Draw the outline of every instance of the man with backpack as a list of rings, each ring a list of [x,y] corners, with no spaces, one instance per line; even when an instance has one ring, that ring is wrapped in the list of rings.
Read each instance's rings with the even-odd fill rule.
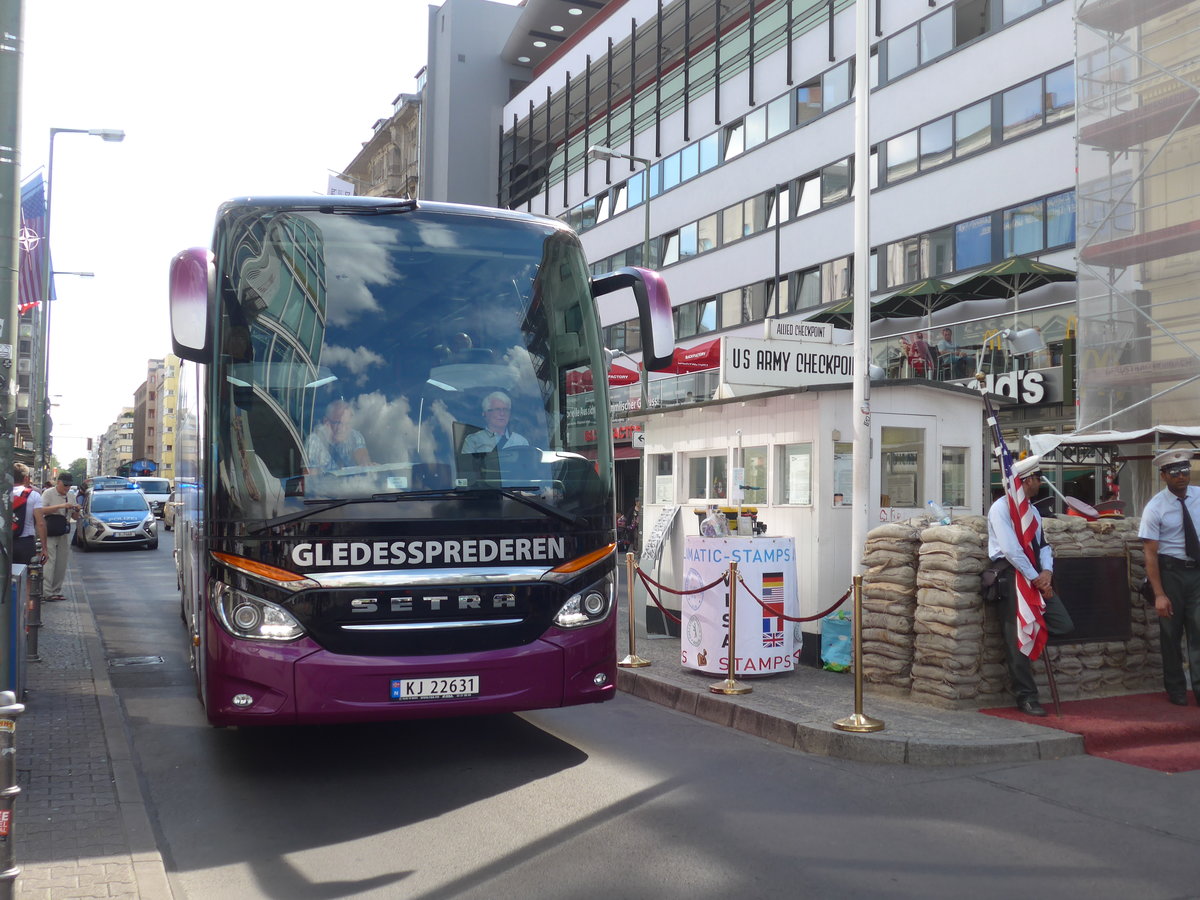
[[[46,534],[44,522],[35,513],[41,506],[42,496],[31,484],[30,469],[22,463],[13,463],[13,548],[12,561],[18,564],[28,564],[32,562],[37,551],[37,541],[40,540],[43,548],[40,559],[45,559]]]
[[[43,574],[43,600],[50,602],[66,599],[62,593],[70,553],[70,522],[76,517],[78,507],[69,494],[73,479],[70,473],[63,472],[58,475],[56,482],[42,493],[40,509],[35,514],[42,520],[45,536],[42,540],[46,558]]]

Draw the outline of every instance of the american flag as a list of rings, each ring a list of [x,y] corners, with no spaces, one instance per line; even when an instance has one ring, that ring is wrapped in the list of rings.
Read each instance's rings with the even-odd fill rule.
[[[763,639],[761,644],[765,647],[783,646],[783,620],[784,610],[783,587],[783,572],[777,573],[764,573],[762,577],[762,604],[765,613],[762,622]]]
[[[1038,525],[1033,509],[1025,494],[1021,478],[1013,472],[1013,459],[1001,432],[995,412],[985,392],[984,399],[988,426],[991,430],[994,445],[993,450],[1001,465],[1005,494],[1015,533],[1023,550],[1036,570],[1041,567],[1035,542]],[[1017,638],[1019,650],[1032,660],[1039,659],[1048,637],[1043,615],[1045,602],[1040,592],[1019,570],[1014,569],[1017,597]]]
[[[38,172],[22,186],[21,199],[21,218],[19,236],[20,253],[19,258],[19,288],[18,295],[19,313],[24,313],[38,305],[42,296],[42,275],[45,259],[43,255],[49,252],[48,244],[45,238],[46,212],[45,186],[42,174]],[[53,294],[51,281],[51,300]]]

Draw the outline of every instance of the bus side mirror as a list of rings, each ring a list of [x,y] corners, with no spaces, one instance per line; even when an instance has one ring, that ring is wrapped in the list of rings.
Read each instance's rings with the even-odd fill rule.
[[[169,284],[169,304],[173,352],[182,359],[203,363],[208,362],[211,350],[209,320],[210,301],[214,279],[213,255],[205,248],[191,248],[176,255],[171,264]]]
[[[632,289],[639,314],[642,341],[643,363],[648,370],[661,370],[672,364],[675,345],[674,326],[670,296],[665,282],[659,273],[647,269],[635,267],[626,267],[606,275],[595,278],[592,283],[592,296],[597,297],[626,288]]]

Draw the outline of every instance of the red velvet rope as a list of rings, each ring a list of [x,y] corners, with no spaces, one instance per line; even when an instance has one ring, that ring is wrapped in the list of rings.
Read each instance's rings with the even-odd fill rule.
[[[636,572],[646,588],[648,595],[662,613],[675,623],[682,624],[682,620],[664,607],[655,594],[653,588],[680,596],[689,594],[702,593],[728,580],[727,572],[708,585],[690,590],[677,590],[661,584],[650,578],[639,566],[635,566]],[[794,617],[783,615],[767,607],[763,601],[754,593],[739,573],[738,580],[742,586],[764,611],[785,621],[802,623],[819,620],[837,610],[851,595],[853,588],[849,589],[830,607],[812,616]]]
[[[661,612],[669,619],[678,624],[682,624],[682,620],[664,607],[655,594],[651,586],[651,581],[639,567],[636,571],[646,587],[647,593]],[[719,581],[713,584],[720,583]]]
[[[815,615],[802,617],[791,617],[770,609],[763,602],[749,587],[739,573],[738,580],[747,593],[767,612],[772,616],[791,622],[809,622],[819,620],[838,609],[852,593],[852,588],[847,590],[831,607]]]

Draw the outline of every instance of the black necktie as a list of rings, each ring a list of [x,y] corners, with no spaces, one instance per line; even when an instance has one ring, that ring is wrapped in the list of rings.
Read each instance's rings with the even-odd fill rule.
[[[1181,505],[1182,518],[1186,555],[1194,562],[1200,562],[1200,543],[1195,526],[1187,508],[1185,497],[1177,497]]]

